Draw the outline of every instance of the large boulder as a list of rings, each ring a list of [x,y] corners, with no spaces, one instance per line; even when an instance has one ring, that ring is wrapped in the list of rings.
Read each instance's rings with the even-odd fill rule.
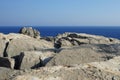
[[[34,29],[31,27],[24,27],[20,29],[19,33],[30,36],[31,37],[36,38],[40,38],[40,32],[38,30]]]
[[[24,53],[29,54],[36,54],[41,58],[42,62],[42,66],[45,66],[56,54],[56,53],[49,51],[27,51]]]
[[[63,65],[79,64],[83,63],[96,62],[108,60],[117,55],[120,55],[120,45],[102,45],[104,44],[98,45],[91,45],[86,44],[82,45],[79,47],[68,48],[64,49],[55,56],[50,60],[52,61],[49,61],[46,65],[46,66],[50,66]]]
[[[32,38],[20,38],[18,39],[14,39],[10,41],[8,46],[6,50],[6,54],[10,57],[18,56],[20,53],[21,52],[27,51],[31,51],[38,50],[38,51],[42,49],[51,48],[53,48],[53,44],[50,42],[48,42],[44,40],[39,40]]]
[[[49,51],[45,52],[37,51],[24,51],[26,52],[22,52],[19,57],[17,62],[15,63],[18,64],[19,69],[32,69],[37,68],[43,66],[48,62],[52,59],[51,58],[56,54],[54,53]]]
[[[5,57],[0,57],[0,67],[4,67],[14,69],[15,62],[14,59]]]

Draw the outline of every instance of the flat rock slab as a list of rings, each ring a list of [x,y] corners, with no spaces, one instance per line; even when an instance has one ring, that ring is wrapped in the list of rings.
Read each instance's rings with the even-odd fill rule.
[[[4,67],[14,69],[15,62],[14,59],[5,57],[0,57],[0,67]]]
[[[60,52],[55,56],[50,60],[52,61],[49,61],[46,65],[46,66],[50,66],[63,65],[79,64],[92,62],[96,62],[108,60],[115,56],[119,53],[118,49],[119,49],[118,47],[114,49],[114,46],[109,45],[105,46],[107,45],[90,45],[86,44],[84,45],[79,47],[67,48],[60,51],[62,52]]]

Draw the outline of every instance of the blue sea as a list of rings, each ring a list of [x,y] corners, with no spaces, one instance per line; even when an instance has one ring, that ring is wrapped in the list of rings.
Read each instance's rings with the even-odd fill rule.
[[[46,26],[42,27],[43,26],[37,27],[38,26],[34,27],[36,26],[32,27],[40,31],[41,36],[45,37],[46,36],[57,36],[55,35],[60,34],[66,32],[70,32],[85,33],[97,35],[101,35],[107,37],[117,38],[120,39],[120,27],[116,27],[112,26],[114,27],[110,27],[106,26],[108,27],[104,27],[102,26],[103,27],[98,26],[100,27],[96,26],[92,27],[93,26],[78,26],[80,27],[76,26],[71,26],[73,27],[69,26],[71,27],[67,26],[55,26],[57,27],[53,26],[55,27],[49,26],[48,26],[44,27]],[[13,26],[15,27],[7,26],[1,26],[0,29],[0,33],[6,33],[4,34],[13,33],[18,33],[21,28],[20,26]]]

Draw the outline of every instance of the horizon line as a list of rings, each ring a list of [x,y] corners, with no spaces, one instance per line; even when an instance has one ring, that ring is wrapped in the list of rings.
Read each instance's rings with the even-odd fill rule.
[[[96,25],[92,26],[91,25],[89,26],[81,26],[83,25],[77,26],[63,26],[65,25],[59,26],[45,26],[33,25],[26,25],[28,26],[24,25],[22,26],[18,25],[20,26],[0,26],[1,27],[120,27],[120,26],[116,26],[112,25],[112,26],[107,25],[103,26],[105,25],[99,26],[94,26]]]

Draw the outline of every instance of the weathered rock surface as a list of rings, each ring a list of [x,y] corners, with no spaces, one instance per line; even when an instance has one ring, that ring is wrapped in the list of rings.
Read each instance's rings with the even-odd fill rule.
[[[43,80],[38,78],[38,77],[30,75],[21,75],[19,76],[18,76],[15,78],[11,80]]]
[[[0,80],[12,80],[10,79],[19,73],[19,72],[15,70],[7,68],[0,67]]]
[[[46,67],[41,68],[36,70],[28,71],[23,74],[15,76],[12,80],[19,80],[24,78],[26,80],[30,80],[34,78],[37,80],[120,80],[120,72],[119,70],[120,66],[119,68],[120,64],[119,66],[120,62],[120,57],[115,57],[117,58],[114,58],[108,61],[102,62],[99,64],[99,62],[83,64],[79,65],[63,66]],[[107,68],[106,66],[110,66],[110,69],[109,67]],[[102,66],[98,66],[101,64],[102,64]]]
[[[43,66],[49,61],[51,60],[51,58],[56,54],[52,52],[48,52],[34,51],[24,51],[26,52],[22,52],[20,55],[16,64],[19,64],[17,65],[19,69],[33,69]]]
[[[0,45],[1,43],[0,48],[0,56],[3,57],[7,57],[8,56],[6,52],[7,48],[9,44],[9,42],[10,42],[15,39],[31,39],[31,37],[21,34],[14,33],[6,34],[0,33]]]
[[[81,45],[80,47],[75,47],[64,49],[60,52],[48,62],[46,66],[51,66],[60,65],[64,65],[79,64],[84,63],[95,62],[108,60],[115,56],[120,55],[120,46],[119,44],[113,45],[112,44],[110,45],[100,44],[102,45],[97,45],[83,44],[85,45]]]
[[[32,53],[22,52],[20,55],[20,60],[19,58],[20,62],[19,60],[20,64],[19,62],[20,66],[20,69],[32,69],[37,68],[42,66],[42,61],[40,56],[38,56],[40,55],[36,53]]]
[[[0,57],[3,57],[4,56],[4,52],[6,45],[6,44],[5,40],[1,39],[0,40]]]
[[[30,36],[31,37],[36,38],[40,38],[40,32],[38,30],[34,29],[31,27],[25,27],[21,28],[21,30],[19,32],[19,33]]]
[[[6,34],[0,33],[0,39],[2,39],[6,41],[7,42],[11,41],[11,40],[15,39],[28,38],[26,39],[30,38],[31,40],[31,37],[23,34],[13,33]]]
[[[21,53],[19,52],[30,51],[38,50],[38,51],[42,49],[51,48],[53,48],[53,44],[44,40],[39,40],[32,38],[21,38],[19,39],[13,39],[13,40],[9,42],[9,44],[6,50],[6,52],[9,57],[13,57],[18,55]]]
[[[54,42],[55,38],[50,36],[46,36],[48,37],[44,37],[40,38],[43,39],[47,41]]]
[[[38,31],[31,28],[24,28],[19,32],[22,34],[9,33],[11,34],[4,34],[0,33],[0,80],[120,80],[120,40],[112,38],[108,38],[101,36],[92,35],[80,33],[67,33],[61,34],[55,37],[48,37],[40,38],[39,34],[40,34]],[[15,69],[19,69],[20,70],[15,70]],[[55,51],[56,53],[53,52]],[[2,68],[5,67],[7,68]]]
[[[14,59],[5,57],[0,57],[0,67],[5,67],[9,68],[14,69],[15,62]]]
[[[96,62],[88,63],[89,66],[93,66],[103,70],[117,74],[118,73],[120,73],[120,63],[119,65],[120,61],[119,63],[120,59],[120,56],[116,57],[113,58],[113,59],[103,62],[105,61],[101,62]]]
[[[105,36],[100,36],[87,34],[81,33],[63,33],[65,34],[60,34],[57,36],[56,37],[56,41],[54,42],[61,42],[61,47],[67,47],[74,46],[78,46],[82,44],[113,44],[120,43],[120,41],[118,39],[103,37]]]

